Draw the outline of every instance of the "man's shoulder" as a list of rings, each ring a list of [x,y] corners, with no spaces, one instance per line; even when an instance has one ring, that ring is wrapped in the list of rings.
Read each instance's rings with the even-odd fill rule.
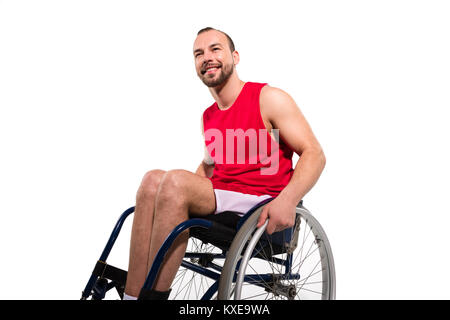
[[[261,89],[260,98],[260,102],[261,108],[268,109],[275,109],[279,107],[287,104],[291,104],[293,102],[293,98],[285,91],[279,88],[267,85]]]
[[[262,87],[260,95],[260,99],[266,101],[266,100],[270,102],[276,102],[279,100],[288,99],[292,99],[288,93],[280,88],[267,85],[266,85]]]
[[[270,86],[264,86],[261,91],[259,100],[261,113],[265,119],[267,119],[272,122],[273,121],[280,116],[288,114],[291,114],[294,110],[298,108],[293,98],[285,91],[279,88]]]

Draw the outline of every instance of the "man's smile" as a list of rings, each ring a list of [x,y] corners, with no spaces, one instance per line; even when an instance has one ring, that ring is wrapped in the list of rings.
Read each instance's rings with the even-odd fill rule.
[[[209,66],[207,67],[202,70],[202,74],[212,74],[216,72],[217,70],[221,68],[219,65],[215,65],[213,66]]]
[[[207,74],[215,73],[218,69],[217,67],[211,67],[213,68],[208,68],[206,71]]]

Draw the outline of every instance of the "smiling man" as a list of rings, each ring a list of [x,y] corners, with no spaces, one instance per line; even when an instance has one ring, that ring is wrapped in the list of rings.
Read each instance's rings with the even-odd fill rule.
[[[235,68],[241,60],[232,40],[226,33],[212,28],[205,28],[199,31],[194,42],[193,53],[197,75],[208,88],[215,102],[203,112],[201,121],[205,142],[205,156],[195,173],[184,170],[153,170],[146,173],[137,192],[136,205],[131,238],[129,267],[124,299],[132,299],[138,296],[153,260],[165,239],[175,226],[189,218],[220,214],[226,211],[237,212],[232,218],[236,224],[240,217],[256,204],[267,198],[275,198],[264,207],[258,222],[259,227],[269,218],[267,230],[269,234],[294,226],[295,208],[298,203],[317,181],[325,165],[325,156],[309,125],[293,99],[283,90],[262,83],[241,81]],[[149,299],[168,299],[171,284],[181,263],[187,244],[188,232],[179,236],[168,253],[152,290],[144,295]],[[292,165],[292,156],[295,151],[300,157],[294,169]]]

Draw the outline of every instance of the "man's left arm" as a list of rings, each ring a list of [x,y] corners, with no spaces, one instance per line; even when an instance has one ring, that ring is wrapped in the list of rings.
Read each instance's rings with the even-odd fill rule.
[[[264,224],[265,220],[269,217],[269,222],[266,230],[269,234],[280,231],[293,226],[295,221],[295,208],[298,203],[315,184],[319,178],[324,168],[326,161],[324,153],[311,128],[296,103],[287,93],[280,89],[272,87],[266,86],[261,90],[260,101],[261,112],[264,116],[272,125],[274,129],[279,129],[279,135],[287,145],[299,155],[299,159],[295,167],[292,178],[288,184],[275,199],[265,206],[260,216],[258,223],[258,227]]]

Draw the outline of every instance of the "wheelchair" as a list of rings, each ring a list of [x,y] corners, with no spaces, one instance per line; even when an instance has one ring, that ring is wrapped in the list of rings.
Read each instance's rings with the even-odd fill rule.
[[[269,235],[265,231],[268,221],[260,228],[256,228],[258,218],[264,206],[274,198],[269,198],[257,204],[241,217],[235,212],[226,212],[199,218],[190,219],[178,225],[168,236],[158,252],[147,276],[143,288],[151,290],[165,255],[173,242],[180,233],[188,229],[190,236],[185,256],[171,287],[170,300],[209,300],[213,299],[224,300],[334,300],[336,288],[335,268],[330,243],[321,225],[303,205],[303,199],[296,207],[296,217],[294,227]],[[126,282],[127,272],[106,263],[108,256],[112,249],[126,218],[135,211],[132,206],[120,216],[104,249],[82,293],[81,300],[103,300],[107,292],[115,288],[122,299]]]

